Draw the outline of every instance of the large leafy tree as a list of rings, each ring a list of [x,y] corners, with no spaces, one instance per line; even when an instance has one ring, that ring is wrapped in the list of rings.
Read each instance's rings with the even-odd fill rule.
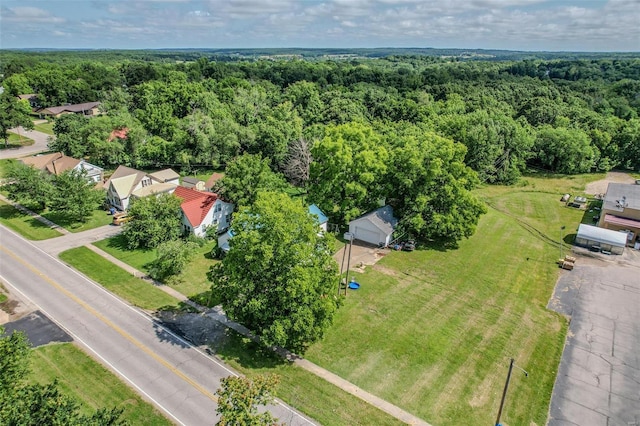
[[[16,162],[9,167],[8,176],[11,182],[8,188],[10,197],[20,203],[27,206],[34,206],[35,208],[42,209],[46,208],[50,199],[50,196],[54,189],[51,175],[48,174],[31,166],[28,166],[22,163]]]
[[[216,411],[221,417],[216,424],[220,426],[233,426],[237,425],[266,426],[276,425],[276,420],[269,411],[259,411],[259,407],[274,403],[274,392],[278,382],[278,377],[274,375],[259,375],[252,378],[229,376],[221,380],[221,387],[215,393],[219,397]]]
[[[542,166],[554,172],[572,174],[589,172],[594,167],[596,159],[596,153],[587,134],[579,129],[560,127],[556,128],[546,125],[538,130],[535,142],[536,159]]]
[[[97,189],[95,183],[87,178],[87,174],[85,170],[78,170],[72,169],[64,172],[54,178],[54,184],[50,200],[50,208],[55,211],[60,213],[74,221],[85,222],[98,207],[104,198],[104,191]]]
[[[225,172],[225,176],[218,182],[217,191],[225,198],[236,204],[236,207],[252,205],[260,191],[277,191],[282,190],[286,187],[286,183],[284,179],[281,175],[274,172],[271,168],[269,159],[262,158],[260,155],[245,154],[236,158],[228,164]]]
[[[62,393],[56,381],[45,385],[39,384],[27,385],[26,380],[29,374],[29,357],[31,353],[27,339],[23,333],[17,332],[4,336],[4,329],[0,326],[0,424],[7,425],[58,425],[83,426],[87,425],[104,426],[126,425],[125,421],[119,419],[123,410],[115,409],[100,409],[89,415],[83,415],[77,401]]]
[[[400,218],[400,226],[402,230],[415,237],[424,240],[439,240],[453,245],[461,239],[470,237],[475,231],[479,218],[487,209],[470,191],[478,182],[477,174],[464,164],[466,150],[464,146],[420,128],[408,128],[389,136],[393,146],[392,171],[388,176],[390,202],[396,209],[396,213]]]
[[[131,218],[124,226],[123,235],[129,248],[154,248],[164,242],[177,239],[181,236],[180,201],[177,197],[169,194],[161,194],[157,196],[153,195],[133,200],[129,208],[128,213]]]
[[[281,193],[265,192],[259,194],[253,206],[242,210],[234,220],[234,231],[236,235],[230,240],[230,250],[221,262],[210,269],[208,276],[212,283],[212,291],[220,297],[224,310],[233,320],[238,321],[262,337],[263,343],[267,345],[279,345],[295,351],[304,351],[308,345],[320,339],[331,324],[339,302],[334,295],[337,282],[337,266],[325,239],[318,235],[318,226],[302,204]]]
[[[21,126],[26,129],[33,129],[34,126],[30,116],[31,110],[29,103],[25,100],[19,100],[7,92],[0,94],[0,138],[4,139],[5,147],[8,146],[8,130],[15,127]]]
[[[316,143],[312,150],[314,160],[311,164],[309,194],[311,199],[337,223],[345,223],[376,206],[383,193],[383,183],[389,155],[380,137],[371,127],[356,122],[327,128],[323,139]]]

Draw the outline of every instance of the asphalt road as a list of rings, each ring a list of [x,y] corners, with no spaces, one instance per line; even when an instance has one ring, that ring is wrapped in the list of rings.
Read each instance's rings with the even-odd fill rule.
[[[573,271],[563,271],[550,304],[551,308],[572,318],[551,401],[549,426],[640,426],[640,253],[627,249],[628,260],[614,256],[608,261],[579,258]]]
[[[34,145],[11,149],[5,149],[0,152],[0,159],[18,158],[21,157],[34,154],[41,152],[48,151],[48,139],[51,135],[35,130],[26,130],[21,127],[18,128],[10,129],[11,132],[17,133],[30,139],[34,140]]]
[[[203,352],[195,348],[155,322],[152,317],[126,303],[6,228],[0,225],[0,278],[6,282],[12,291],[18,292],[37,306],[39,310],[57,323],[94,357],[117,374],[148,400],[153,403],[177,424],[190,425],[213,425],[217,422],[215,390],[219,388],[221,378],[235,374],[226,367]],[[268,408],[280,421],[293,425],[314,424],[282,403]]]

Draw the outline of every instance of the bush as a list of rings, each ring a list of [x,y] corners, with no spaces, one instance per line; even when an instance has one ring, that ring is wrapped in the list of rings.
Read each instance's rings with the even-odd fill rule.
[[[149,275],[155,279],[161,281],[171,276],[179,274],[187,264],[193,254],[198,248],[198,244],[193,241],[172,240],[160,244],[157,248],[157,257],[149,266]]]

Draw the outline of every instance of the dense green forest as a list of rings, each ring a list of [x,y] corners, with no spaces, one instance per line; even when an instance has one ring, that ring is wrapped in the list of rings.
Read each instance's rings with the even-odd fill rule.
[[[640,58],[631,54],[605,55],[503,53],[477,51],[437,52],[366,50],[331,50],[309,54],[304,51],[134,51],[0,52],[2,84],[8,95],[36,93],[41,107],[101,100],[104,115],[91,118],[66,114],[55,123],[56,140],[50,147],[112,169],[121,164],[142,168],[171,166],[185,174],[205,168],[223,169],[242,154],[258,155],[291,183],[307,190],[310,199],[327,211],[333,223],[342,224],[376,205],[382,197],[397,209],[403,227],[420,238],[459,238],[471,235],[483,207],[469,191],[480,183],[513,183],[528,169],[570,174],[618,168],[640,170]],[[110,137],[113,130],[126,128],[126,137]]]

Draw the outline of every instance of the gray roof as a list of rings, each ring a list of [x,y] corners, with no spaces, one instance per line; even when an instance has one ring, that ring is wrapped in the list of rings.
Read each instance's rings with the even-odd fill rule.
[[[592,241],[596,241],[600,243],[608,244],[619,247],[625,247],[627,242],[627,234],[622,232],[610,230],[607,229],[585,224],[580,224],[578,230],[576,238],[581,238]]]
[[[378,209],[365,214],[351,221],[350,223],[356,222],[364,220],[368,220],[381,230],[388,234],[392,234],[399,220],[393,216],[393,211],[392,207],[387,205],[382,207]]]
[[[623,207],[638,210],[640,210],[640,185],[634,184],[609,183],[603,205],[603,209],[623,212]]]

